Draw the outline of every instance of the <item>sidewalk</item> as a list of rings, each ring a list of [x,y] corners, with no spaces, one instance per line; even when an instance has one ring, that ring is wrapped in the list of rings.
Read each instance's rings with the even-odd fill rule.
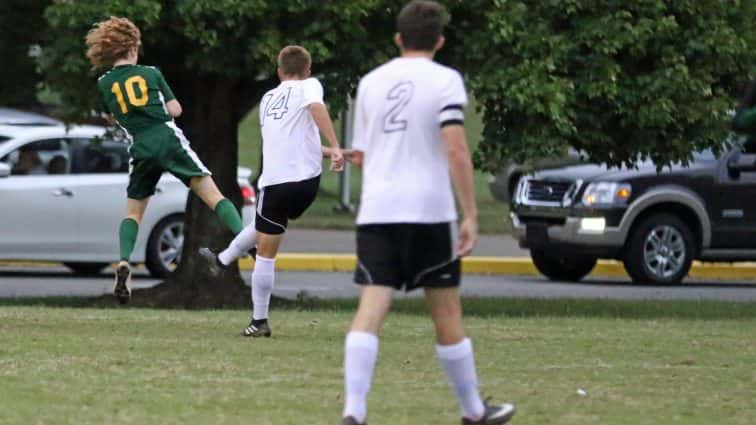
[[[355,254],[355,233],[351,231],[317,230],[302,229],[288,229],[280,250],[284,253],[322,253]],[[529,257],[528,251],[519,248],[517,241],[508,235],[481,235],[473,254],[475,256],[500,257]]]

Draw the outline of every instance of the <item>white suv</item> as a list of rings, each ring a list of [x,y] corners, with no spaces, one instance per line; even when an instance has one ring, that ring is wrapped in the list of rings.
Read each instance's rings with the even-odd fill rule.
[[[104,127],[90,126],[67,127],[57,122],[42,123],[37,121],[26,123],[17,119],[10,125],[4,123],[0,113],[0,259],[11,260],[60,261],[77,273],[97,273],[109,263],[119,258],[117,228],[124,215],[129,164],[126,144],[107,138]],[[179,263],[183,240],[184,216],[188,190],[180,181],[166,173],[161,179],[146,211],[132,258],[133,262],[144,263],[154,276],[163,277],[171,273]],[[245,224],[251,222],[255,193],[249,182],[251,169],[239,167],[239,186],[244,198],[243,216]]]

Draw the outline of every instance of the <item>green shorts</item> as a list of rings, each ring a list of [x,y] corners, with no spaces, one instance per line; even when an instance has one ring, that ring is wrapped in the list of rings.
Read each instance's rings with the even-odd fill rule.
[[[134,136],[133,144],[129,150],[131,157],[129,182],[127,190],[128,198],[139,200],[147,198],[153,195],[159,180],[164,172],[169,172],[188,186],[192,177],[210,176],[211,172],[207,169],[189,145],[188,141],[181,130],[173,122],[166,122],[165,125],[158,125],[145,130]]]

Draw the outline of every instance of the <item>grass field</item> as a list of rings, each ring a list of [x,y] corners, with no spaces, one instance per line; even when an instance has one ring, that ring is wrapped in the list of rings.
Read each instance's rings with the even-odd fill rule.
[[[334,208],[339,202],[339,174],[328,172],[328,163],[324,161],[324,172],[321,182],[321,187],[318,197],[313,205],[303,217],[292,223],[292,227],[313,228],[350,229],[354,227],[354,215],[334,213]],[[507,204],[495,201],[491,195],[487,183],[487,174],[480,172],[475,172],[475,179],[476,190],[479,207],[480,230],[484,233],[500,233],[509,231],[509,222]],[[254,109],[243,121],[240,126],[239,155],[239,164],[259,171],[260,136],[258,110]],[[474,107],[470,106],[468,110],[468,118],[466,122],[467,134],[471,149],[474,150],[481,138],[482,128],[482,123],[479,115],[473,113]],[[360,180],[360,167],[352,167],[351,190],[351,199],[353,204],[357,204],[359,200]],[[336,122],[337,133],[341,130],[340,122]]]
[[[48,306],[52,301],[0,301],[0,424],[48,423],[53,424],[338,424],[342,399],[342,343],[355,301],[306,301],[298,306],[273,310],[274,338],[250,341],[236,335],[247,319],[247,311],[197,311],[81,308]],[[466,299],[467,327],[474,340],[483,393],[499,400],[514,400],[519,408],[513,424],[607,425],[674,424],[756,424],[756,303],[561,301]],[[371,425],[459,424],[457,408],[434,356],[431,326],[418,300],[399,301],[382,335],[377,375],[368,407]]]

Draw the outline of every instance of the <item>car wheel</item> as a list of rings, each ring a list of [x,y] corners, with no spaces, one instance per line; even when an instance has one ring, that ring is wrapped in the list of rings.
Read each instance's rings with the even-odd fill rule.
[[[147,268],[154,277],[165,278],[169,276],[173,273],[180,263],[184,240],[184,215],[173,215],[163,219],[156,225],[151,234],[148,241],[145,264]]]
[[[558,281],[567,281],[576,282],[581,280],[592,271],[598,261],[595,257],[575,256],[557,256],[546,252],[542,250],[531,250],[531,257],[535,266],[539,272],[551,280]]]
[[[694,235],[688,226],[676,216],[668,214],[655,214],[643,220],[632,232],[624,258],[625,269],[635,283],[646,284],[679,284],[689,271],[694,257]]]
[[[63,263],[66,267],[70,269],[77,275],[89,276],[98,274],[109,264],[105,263],[99,263],[77,262],[67,262]]]

